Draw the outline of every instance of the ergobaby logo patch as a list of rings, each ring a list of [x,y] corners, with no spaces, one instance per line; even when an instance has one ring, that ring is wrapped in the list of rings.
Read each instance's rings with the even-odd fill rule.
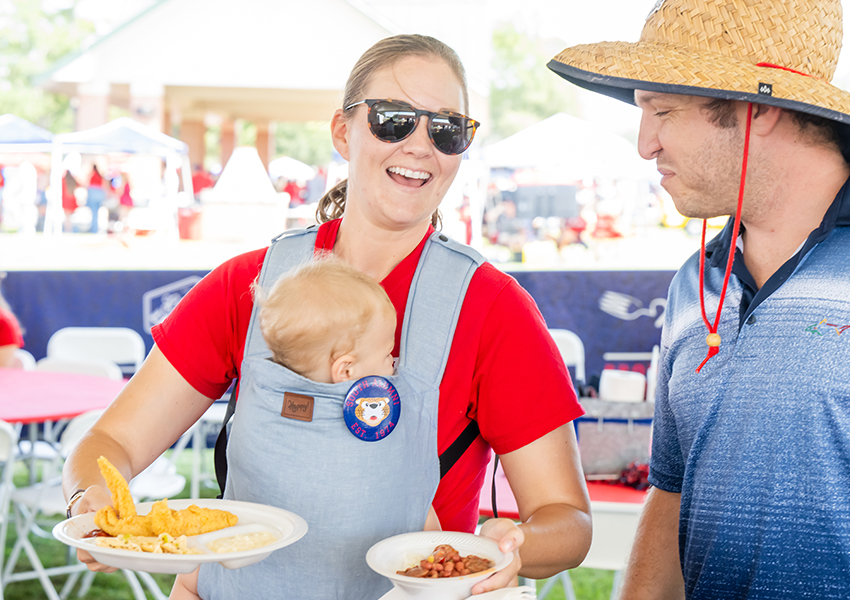
[[[805,331],[814,335],[821,336],[827,335],[834,332],[836,335],[840,336],[850,328],[850,324],[842,325],[830,323],[828,318],[825,318],[817,323],[806,327]]]
[[[665,0],[657,0],[655,4],[647,16],[647,20],[655,13],[661,8]]]
[[[762,83],[760,82],[758,85],[758,94],[763,95],[772,96],[773,91],[772,84]]]

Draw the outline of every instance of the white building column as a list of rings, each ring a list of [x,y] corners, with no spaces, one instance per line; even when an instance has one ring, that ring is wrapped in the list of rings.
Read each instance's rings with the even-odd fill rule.
[[[109,112],[111,85],[107,82],[92,81],[78,84],[77,89],[77,102],[75,124],[75,130],[80,131],[105,124],[109,119]]]

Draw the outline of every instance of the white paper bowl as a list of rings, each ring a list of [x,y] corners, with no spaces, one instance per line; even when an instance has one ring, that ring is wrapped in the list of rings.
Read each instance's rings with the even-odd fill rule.
[[[429,531],[404,534],[385,539],[371,547],[366,556],[367,564],[376,572],[386,577],[410,598],[427,598],[431,600],[463,600],[471,596],[471,590],[474,585],[510,564],[514,554],[501,552],[495,541],[468,533]],[[399,575],[397,571],[407,569],[432,553],[435,547],[442,544],[448,544],[455,548],[462,557],[472,554],[494,561],[495,566],[482,572],[458,577],[430,579]]]

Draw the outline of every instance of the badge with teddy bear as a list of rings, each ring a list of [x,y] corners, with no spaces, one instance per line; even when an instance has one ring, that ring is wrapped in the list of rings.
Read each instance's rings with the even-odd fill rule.
[[[398,392],[390,381],[380,376],[369,376],[356,381],[347,394],[343,404],[343,415],[347,427],[354,436],[364,441],[372,442],[381,440],[389,435],[397,425],[400,415],[401,404]]]

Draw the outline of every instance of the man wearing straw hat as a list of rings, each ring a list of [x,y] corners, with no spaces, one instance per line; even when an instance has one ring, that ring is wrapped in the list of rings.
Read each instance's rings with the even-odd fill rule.
[[[624,598],[850,598],[850,200],[848,154],[850,95],[831,85],[843,34],[840,0],[660,0],[652,7],[638,43],[609,42],[568,48],[548,63],[552,70],[576,85],[636,104],[642,111],[639,150],[644,158],[656,160],[663,184],[684,216],[702,218],[734,214],[718,237],[706,244],[679,270],[671,285],[662,340],[650,476],[653,486],[644,509],[624,584]]]

